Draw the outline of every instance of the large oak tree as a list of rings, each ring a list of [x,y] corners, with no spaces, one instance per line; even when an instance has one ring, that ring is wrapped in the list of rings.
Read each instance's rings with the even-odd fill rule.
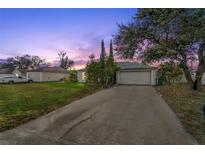
[[[116,46],[117,54],[124,58],[128,58],[132,59],[136,56],[142,57],[144,61],[148,63],[155,62],[175,62],[183,71],[190,87],[195,90],[201,90],[201,84],[202,76],[205,71],[205,9],[140,9],[137,10],[132,22],[126,25],[121,24],[117,33],[114,37],[114,42]],[[196,74],[194,78],[191,77],[191,67],[190,63],[194,63],[197,64],[197,69]]]

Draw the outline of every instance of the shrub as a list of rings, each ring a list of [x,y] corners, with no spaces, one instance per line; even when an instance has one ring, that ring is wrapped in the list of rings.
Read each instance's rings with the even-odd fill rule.
[[[77,74],[76,70],[72,70],[69,72],[70,76],[69,75],[70,82],[77,82]]]
[[[178,81],[180,76],[182,76],[183,73],[182,72],[179,68],[178,65],[173,62],[167,62],[165,63],[160,65],[160,67],[157,73],[157,77],[158,83],[159,85],[170,84]]]

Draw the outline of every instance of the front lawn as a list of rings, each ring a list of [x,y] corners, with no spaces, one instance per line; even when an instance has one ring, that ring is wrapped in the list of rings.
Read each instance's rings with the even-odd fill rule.
[[[40,83],[24,84],[4,85],[0,85],[0,132],[7,129],[12,128],[23,123],[27,121],[38,117],[43,114],[47,113],[64,105],[68,104],[74,100],[78,99],[94,92],[99,88],[95,87],[97,86],[80,83],[66,83],[53,83]]]
[[[200,144],[205,144],[205,119],[203,115],[203,111],[202,109],[205,104],[205,85],[202,92],[198,92],[190,90],[188,86],[185,84],[174,84],[176,85],[157,86],[156,89],[175,112],[178,117],[184,126],[185,129],[193,135]]]

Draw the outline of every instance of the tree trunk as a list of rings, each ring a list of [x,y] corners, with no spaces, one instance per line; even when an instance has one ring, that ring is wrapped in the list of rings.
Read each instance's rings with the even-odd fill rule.
[[[204,55],[205,45],[203,44],[202,43],[198,51],[198,55],[199,63],[195,78],[194,84],[193,87],[194,90],[200,90],[198,91],[202,90],[202,80],[203,74],[205,71],[205,62]]]
[[[203,74],[205,71],[205,65],[203,63],[199,63],[199,64],[196,74],[194,83],[193,88],[195,90],[200,90],[198,91],[202,90],[202,80]]]
[[[196,74],[194,83],[193,88],[195,90],[201,91],[202,90],[202,86],[200,85],[202,85],[201,80],[202,82],[202,77],[203,73],[199,72],[201,73],[198,73]]]
[[[191,90],[192,88],[193,90],[194,82],[192,78],[189,70],[187,66],[183,66],[185,67],[182,67],[184,74],[189,86],[190,86]]]

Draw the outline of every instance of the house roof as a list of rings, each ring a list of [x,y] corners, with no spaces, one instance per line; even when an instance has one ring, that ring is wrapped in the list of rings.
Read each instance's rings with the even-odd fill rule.
[[[81,69],[76,70],[78,71],[85,71],[87,69],[83,68]]]
[[[64,69],[60,67],[47,67],[45,68],[40,68],[33,70],[29,70],[26,72],[45,72],[58,73],[68,73],[68,70]]]
[[[0,69],[0,74],[12,74],[13,70],[8,68],[4,68]]]
[[[158,69],[155,67],[149,66],[142,63],[132,62],[117,62],[117,67],[121,70],[127,70],[142,69]],[[79,71],[85,71],[85,68],[81,68],[83,69],[76,70]]]
[[[29,70],[27,69],[17,69],[18,71],[22,73],[25,73]]]
[[[22,73],[26,73],[28,71],[25,69],[19,69],[5,68],[1,68],[0,70],[0,74],[11,74],[15,71],[18,71]]]
[[[153,67],[140,63],[132,62],[118,62],[117,65],[118,66],[120,70],[126,70],[141,69],[155,69],[157,68]]]

